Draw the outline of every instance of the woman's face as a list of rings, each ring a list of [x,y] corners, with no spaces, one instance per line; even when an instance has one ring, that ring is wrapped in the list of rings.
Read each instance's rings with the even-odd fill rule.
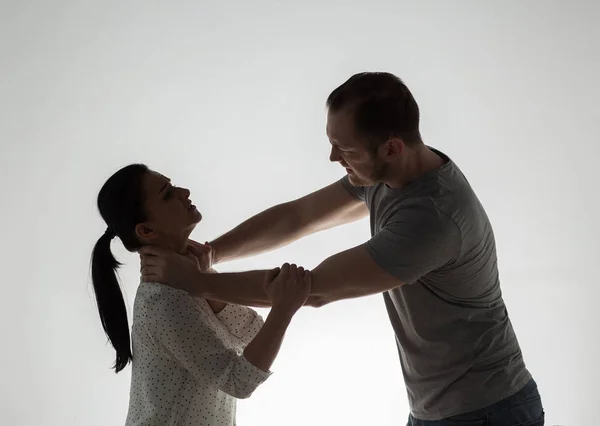
[[[185,243],[195,227],[201,220],[202,216],[189,198],[190,191],[184,188],[173,186],[168,178],[155,171],[150,171],[144,175],[142,184],[145,198],[145,208],[148,218],[147,222],[136,225],[136,233],[142,240],[152,244],[165,244],[169,245]]]

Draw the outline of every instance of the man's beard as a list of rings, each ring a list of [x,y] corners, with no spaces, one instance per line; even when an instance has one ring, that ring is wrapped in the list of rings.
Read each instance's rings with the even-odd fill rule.
[[[348,175],[349,181],[353,186],[358,187],[363,187],[372,186],[378,183],[383,181],[387,175],[388,169],[388,165],[383,162],[375,162],[367,176],[361,175],[360,177],[354,170],[354,173]]]

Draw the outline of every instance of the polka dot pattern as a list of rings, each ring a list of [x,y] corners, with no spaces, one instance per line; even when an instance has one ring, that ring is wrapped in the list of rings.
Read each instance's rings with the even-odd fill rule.
[[[260,330],[264,322],[257,312],[247,307],[232,304],[228,304],[223,310],[215,315],[227,329],[230,334],[240,339],[244,346],[248,344],[256,335]]]
[[[135,298],[132,332],[133,358],[129,409],[126,426],[184,425],[205,426],[235,425],[236,398],[248,398],[272,373],[264,372],[247,361],[243,355],[243,349],[259,331],[263,323],[262,318],[250,308],[229,304],[215,316],[206,300],[192,298],[189,294],[157,283],[141,283]]]

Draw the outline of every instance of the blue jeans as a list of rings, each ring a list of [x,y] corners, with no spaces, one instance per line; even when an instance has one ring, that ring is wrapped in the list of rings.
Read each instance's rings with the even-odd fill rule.
[[[544,426],[544,412],[540,395],[538,391],[536,382],[532,379],[519,391],[511,396],[488,407],[482,409],[436,421],[429,421],[417,419],[410,415],[407,426]]]

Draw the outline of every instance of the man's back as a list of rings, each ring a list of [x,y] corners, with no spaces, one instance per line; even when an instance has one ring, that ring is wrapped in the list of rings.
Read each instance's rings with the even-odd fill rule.
[[[427,173],[402,189],[395,189],[382,184],[364,188],[352,188],[344,178],[344,186],[355,195],[365,200],[370,210],[372,239],[366,244],[374,259],[383,268],[406,284],[383,294],[390,319],[395,331],[405,381],[413,415],[423,420],[436,420],[485,407],[515,393],[532,378],[523,361],[521,351],[508,316],[500,288],[493,231],[484,209],[459,168],[442,153],[436,152],[448,162],[441,168]],[[436,247],[433,251],[424,247]]]

